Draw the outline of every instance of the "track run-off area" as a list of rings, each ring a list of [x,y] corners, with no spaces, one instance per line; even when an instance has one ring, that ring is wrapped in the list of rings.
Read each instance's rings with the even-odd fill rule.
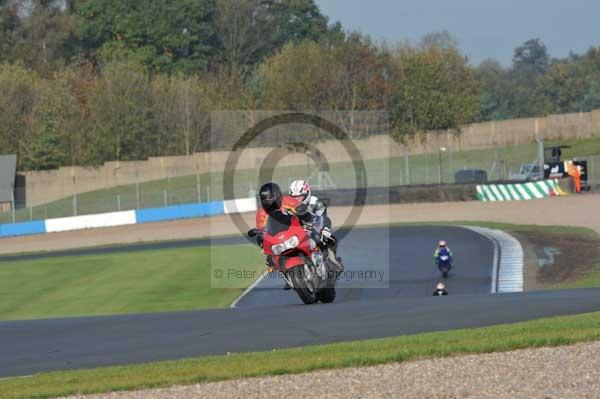
[[[340,281],[337,299],[333,304],[301,305],[294,291],[282,291],[282,279],[263,279],[238,301],[235,308],[163,313],[0,322],[0,377],[19,376],[54,370],[76,369],[272,349],[472,327],[514,322],[542,317],[600,311],[600,290],[591,289],[504,294],[491,294],[494,268],[494,244],[490,239],[466,228],[447,226],[397,226],[388,228],[368,227],[353,229],[340,244],[340,250],[347,272]],[[447,283],[450,295],[442,298],[431,296],[435,284],[440,278],[433,262],[433,252],[438,239],[447,240],[455,255],[455,264]],[[181,246],[239,244],[244,238],[229,238],[103,248],[68,252],[75,255],[107,252],[165,248]]]

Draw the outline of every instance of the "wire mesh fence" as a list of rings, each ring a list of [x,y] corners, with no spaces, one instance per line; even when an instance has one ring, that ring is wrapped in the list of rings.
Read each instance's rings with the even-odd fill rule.
[[[4,207],[0,214],[0,223],[8,223],[129,210],[214,201],[223,199],[223,172],[197,174],[182,171],[183,175],[77,193],[57,200],[30,207],[23,201],[17,201],[14,209]],[[462,170],[477,170],[485,172],[488,181],[527,179],[523,172],[524,167],[537,163],[538,149],[536,144],[511,147],[501,147],[476,150],[460,151],[447,147],[441,148],[435,152],[382,159],[368,159],[364,161],[368,176],[367,187],[380,187],[406,185],[451,184],[456,182],[457,173]],[[293,179],[308,179],[315,188],[353,188],[356,181],[353,168],[348,163],[331,163],[327,171],[320,170],[308,160],[303,165],[278,167],[271,171],[274,180],[284,187],[289,185]],[[241,198],[255,195],[263,177],[258,176],[257,170],[237,170],[234,197]],[[590,184],[600,184],[600,156],[583,157],[588,161],[589,179]],[[15,188],[15,198],[28,198],[24,188]]]

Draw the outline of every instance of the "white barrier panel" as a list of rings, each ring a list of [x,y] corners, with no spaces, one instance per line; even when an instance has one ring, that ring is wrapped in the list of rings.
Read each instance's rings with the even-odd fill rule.
[[[92,228],[118,226],[123,225],[136,224],[136,215],[134,210],[130,211],[116,212],[108,213],[87,215],[71,217],[49,219],[45,221],[46,227],[46,232],[57,232]]]
[[[230,200],[224,201],[224,209],[226,214],[237,213],[252,212],[257,210],[256,198],[252,197],[253,198],[249,198]]]

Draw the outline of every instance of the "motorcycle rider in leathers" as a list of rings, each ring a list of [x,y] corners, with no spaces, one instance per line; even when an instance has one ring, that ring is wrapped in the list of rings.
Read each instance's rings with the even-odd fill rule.
[[[276,211],[279,211],[286,215],[295,215],[296,209],[300,203],[298,200],[290,196],[283,196],[280,187],[274,183],[266,183],[259,189],[259,197],[261,205],[256,214],[256,228],[263,230],[265,229],[269,215]],[[275,262],[272,256],[268,254],[266,261],[268,267],[276,268]],[[257,239],[258,244],[262,249],[262,237],[260,234]],[[286,283],[284,289],[290,289],[289,285]],[[304,218],[311,217],[308,213]]]
[[[337,241],[331,230],[332,223],[327,214],[327,209],[324,203],[312,194],[310,184],[303,180],[294,180],[289,187],[289,195],[306,206],[308,211],[312,214],[316,229],[320,231],[321,239],[333,253],[328,257],[335,265],[340,273],[344,269],[340,259],[337,256]]]
[[[314,214],[309,211],[306,205],[292,196],[283,196],[280,187],[274,183],[267,183],[262,186],[259,191],[259,196],[261,204],[261,208],[256,212],[256,227],[259,229],[265,229],[269,215],[276,211],[278,211],[286,215],[296,215],[297,208],[302,208],[302,213],[297,215],[303,224],[313,226],[314,218]],[[267,255],[267,265],[270,267],[276,267],[273,258]],[[258,243],[262,248],[262,237],[258,236]],[[291,289],[286,281],[284,288],[286,290]]]
[[[448,248],[447,244],[445,240],[440,240],[436,249],[434,253],[434,259],[435,263],[439,268],[440,261],[440,257],[441,253],[445,253],[449,258],[451,266],[453,262],[453,254],[449,247]]]

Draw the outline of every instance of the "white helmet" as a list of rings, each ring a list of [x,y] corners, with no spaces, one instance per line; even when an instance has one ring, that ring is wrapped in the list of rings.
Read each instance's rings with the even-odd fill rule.
[[[443,282],[439,282],[436,286],[436,289],[440,290],[444,290],[445,288],[445,284]]]
[[[311,189],[309,183],[303,180],[296,180],[291,183],[289,190],[289,195],[298,199],[303,203],[307,205],[309,204],[310,200],[311,193]]]

